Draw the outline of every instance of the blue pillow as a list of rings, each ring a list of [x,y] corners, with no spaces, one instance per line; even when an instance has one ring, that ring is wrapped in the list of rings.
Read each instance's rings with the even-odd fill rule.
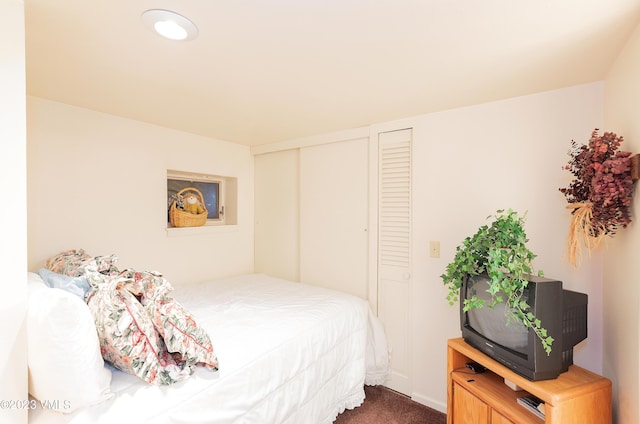
[[[89,290],[90,286],[85,276],[75,277],[68,276],[61,274],[55,273],[42,267],[38,272],[38,273],[48,287],[53,288],[59,288],[78,296],[84,301],[85,297]]]

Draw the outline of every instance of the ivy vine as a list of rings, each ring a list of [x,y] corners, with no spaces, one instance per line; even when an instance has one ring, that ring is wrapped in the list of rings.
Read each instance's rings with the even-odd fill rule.
[[[546,353],[550,353],[554,339],[549,335],[539,319],[535,317],[522,294],[528,283],[528,278],[533,272],[532,262],[536,255],[526,247],[528,239],[524,229],[525,216],[519,216],[517,212],[510,209],[508,211],[500,210],[486,219],[495,218],[491,224],[481,226],[473,236],[468,237],[458,246],[453,260],[447,265],[445,273],[441,275],[442,282],[449,288],[447,299],[453,307],[459,300],[459,294],[463,281],[471,275],[476,275],[486,272],[489,278],[489,286],[488,291],[491,296],[488,304],[475,296],[463,300],[464,311],[485,307],[492,308],[501,303],[505,303],[506,325],[513,320],[519,321],[527,327],[532,329],[540,340]],[[539,270],[538,275],[542,276],[543,272]]]

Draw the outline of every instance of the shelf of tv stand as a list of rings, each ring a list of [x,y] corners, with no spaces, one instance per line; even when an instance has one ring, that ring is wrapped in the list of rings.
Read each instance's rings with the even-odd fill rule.
[[[447,399],[447,424],[462,424],[455,420],[453,405],[454,393],[455,388],[463,389],[501,415],[515,423],[532,424],[582,424],[595,423],[602,424],[611,423],[612,418],[611,395],[611,384],[610,380],[575,365],[570,366],[569,370],[553,380],[531,381],[521,376],[469,345],[461,338],[448,340],[447,359],[448,390]],[[545,402],[545,421],[539,418],[522,406],[516,403],[516,399],[531,393]],[[472,361],[479,363],[487,369],[483,374],[476,374],[467,368],[465,364]],[[505,378],[522,388],[522,391],[514,391],[503,383]]]

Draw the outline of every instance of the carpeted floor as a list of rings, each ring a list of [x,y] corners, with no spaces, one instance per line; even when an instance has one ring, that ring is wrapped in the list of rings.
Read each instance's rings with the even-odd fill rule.
[[[360,406],[352,410],[347,410],[338,416],[334,424],[442,424],[446,423],[446,415],[412,400],[408,397],[391,390],[383,386],[365,386],[365,393],[366,397],[364,403]]]

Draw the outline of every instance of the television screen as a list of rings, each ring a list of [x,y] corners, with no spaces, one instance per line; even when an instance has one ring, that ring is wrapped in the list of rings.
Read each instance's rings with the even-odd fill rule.
[[[531,380],[542,380],[555,378],[573,363],[573,347],[587,336],[587,295],[563,289],[561,281],[533,276],[527,276],[528,285],[523,294],[525,300],[536,318],[541,320],[541,324],[555,340],[548,355],[534,331],[515,319],[507,320],[510,315],[503,304],[498,304],[492,308],[486,306],[481,308],[464,311],[464,301],[474,296],[485,301],[485,305],[491,305],[491,295],[487,290],[489,286],[489,276],[484,273],[479,275],[469,275],[462,283],[460,297],[460,321],[463,339],[468,343],[519,374]]]
[[[485,307],[468,311],[468,325],[476,331],[482,334],[488,339],[509,349],[525,355],[527,354],[529,332],[526,326],[519,321],[512,319],[507,321],[507,316],[506,305],[502,303],[492,308]],[[470,279],[467,289],[467,298],[475,296],[479,299],[484,300],[486,306],[491,304],[491,296],[487,291],[488,287],[487,280],[483,278]],[[524,300],[528,302],[528,290],[524,290]]]

